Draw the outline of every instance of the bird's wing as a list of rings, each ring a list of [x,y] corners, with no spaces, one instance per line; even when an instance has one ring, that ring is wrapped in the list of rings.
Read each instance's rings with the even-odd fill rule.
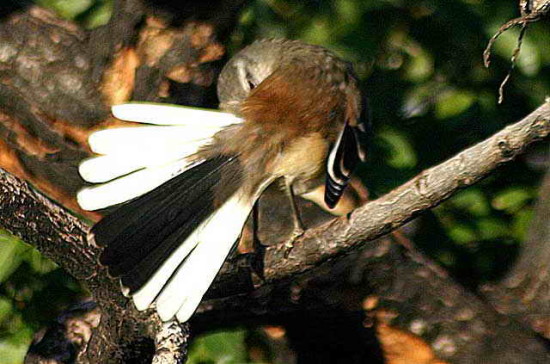
[[[361,114],[359,118],[351,117],[347,119],[329,155],[327,162],[327,175],[325,185],[325,202],[329,208],[333,208],[338,202],[344,191],[353,172],[359,161],[365,161],[367,156],[367,147],[370,136],[370,124],[369,111],[366,98],[363,97],[361,110]]]

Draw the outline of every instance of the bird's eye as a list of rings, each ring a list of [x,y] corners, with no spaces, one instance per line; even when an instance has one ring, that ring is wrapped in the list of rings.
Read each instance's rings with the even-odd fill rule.
[[[250,90],[254,89],[257,85],[257,84],[254,80],[254,78],[250,72],[248,71],[246,74],[246,81]]]

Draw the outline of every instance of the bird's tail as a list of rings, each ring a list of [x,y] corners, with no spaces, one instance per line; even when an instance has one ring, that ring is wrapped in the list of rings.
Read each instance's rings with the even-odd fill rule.
[[[214,135],[223,128],[241,123],[242,119],[238,118],[231,114],[217,111],[158,104],[137,103],[112,106],[113,115],[120,119],[149,125],[130,124],[126,127],[107,129],[92,133],[89,138],[89,144],[92,151],[98,155],[81,163],[79,171],[84,180],[97,185],[80,190],[76,198],[84,210],[96,210],[126,202],[156,188],[165,182],[191,168],[200,161],[192,157],[203,146],[209,143]]]
[[[119,277],[126,293],[131,296],[139,310],[147,309],[154,301],[160,316],[165,321],[175,316],[181,321],[187,321],[200,302],[238,237],[254,203],[255,197],[245,193],[241,187],[241,167],[236,156],[221,156],[211,159],[185,163],[190,150],[177,152],[177,147],[172,150],[175,154],[163,154],[166,163],[159,165],[159,159],[154,159],[155,165],[145,165],[129,158],[134,163],[131,168],[115,157],[108,160],[109,154],[94,159],[82,166],[83,174],[90,181],[102,181],[124,171],[125,175],[101,185],[89,188],[79,193],[79,201],[83,207],[100,208],[134,198],[93,226],[90,237],[105,248],[99,260],[108,267],[111,275]],[[143,128],[125,128],[105,131],[94,139],[94,134],[90,139],[91,149],[104,151],[113,150],[112,155],[128,155],[128,147],[120,148],[121,140],[134,140],[126,144],[136,151],[140,151],[139,143],[150,142],[148,138],[136,131]],[[188,138],[191,131],[197,135],[201,133],[200,124],[186,130],[166,132],[154,126],[147,135],[158,138],[150,146],[155,150],[161,144],[170,148],[171,138],[181,147],[182,139]],[[203,131],[196,144],[208,142],[212,135],[223,126],[214,125],[209,132]],[[115,166],[110,174],[100,175],[105,172],[98,165]],[[218,124],[224,125],[236,119],[229,117]],[[140,169],[129,173],[128,169],[135,169],[136,164]],[[165,174],[154,173],[165,169]],[[110,134],[119,133],[115,139]],[[223,188],[215,188],[223,182]],[[212,123],[212,118],[205,123]]]

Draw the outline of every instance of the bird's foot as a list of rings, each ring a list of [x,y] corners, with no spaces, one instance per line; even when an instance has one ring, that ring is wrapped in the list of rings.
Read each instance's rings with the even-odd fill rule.
[[[265,282],[264,269],[264,259],[266,246],[259,244],[255,246],[255,251],[248,254],[248,259],[249,267],[251,271],[261,282]]]
[[[284,250],[285,248],[284,254],[284,258],[288,258],[294,246],[295,241],[301,237],[305,232],[306,231],[302,228],[295,228],[292,233],[288,240],[284,243]]]

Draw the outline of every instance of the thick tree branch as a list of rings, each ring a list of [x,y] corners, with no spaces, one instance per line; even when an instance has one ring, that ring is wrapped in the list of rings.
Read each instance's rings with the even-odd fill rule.
[[[29,186],[29,184],[12,175],[0,170],[0,216],[2,227],[38,249],[42,254],[55,262],[80,281],[87,281],[93,291],[95,279],[98,275],[96,259],[100,249],[93,245],[88,244],[86,237],[88,226],[77,218]]]
[[[95,352],[87,351],[90,355],[88,362],[104,362],[105,358],[113,355],[118,350],[119,338],[124,336],[121,323],[125,318],[123,312],[127,301],[120,295],[118,283],[108,278],[104,270],[97,263],[98,247],[89,244],[86,239],[88,226],[29,186],[18,178],[0,170],[0,211],[1,227],[34,246],[43,254],[58,264],[78,280],[86,285],[93,293],[94,298],[102,310],[102,328],[95,332],[96,343],[103,349]],[[130,334],[127,341],[131,341],[135,338]],[[113,309],[108,310],[107,305]],[[82,349],[87,345],[81,345]]]
[[[532,331],[517,322],[499,314],[477,296],[458,284],[442,269],[419,252],[407,246],[402,237],[396,243],[396,236],[391,235],[368,243],[341,259],[336,259],[291,280],[279,281],[261,287],[252,293],[204,302],[201,314],[195,315],[191,322],[192,330],[211,329],[212,323],[229,326],[244,322],[276,324],[287,328],[295,343],[310,347],[297,352],[309,351],[309,362],[323,362],[331,346],[337,346],[333,353],[344,362],[347,351],[360,355],[357,347],[370,351],[370,358],[363,361],[371,363],[374,349],[369,341],[369,327],[375,327],[377,338],[388,362],[418,363],[413,358],[424,358],[423,363],[452,363],[456,364],[487,363],[511,364],[520,363],[542,363],[548,360],[547,349]]]

